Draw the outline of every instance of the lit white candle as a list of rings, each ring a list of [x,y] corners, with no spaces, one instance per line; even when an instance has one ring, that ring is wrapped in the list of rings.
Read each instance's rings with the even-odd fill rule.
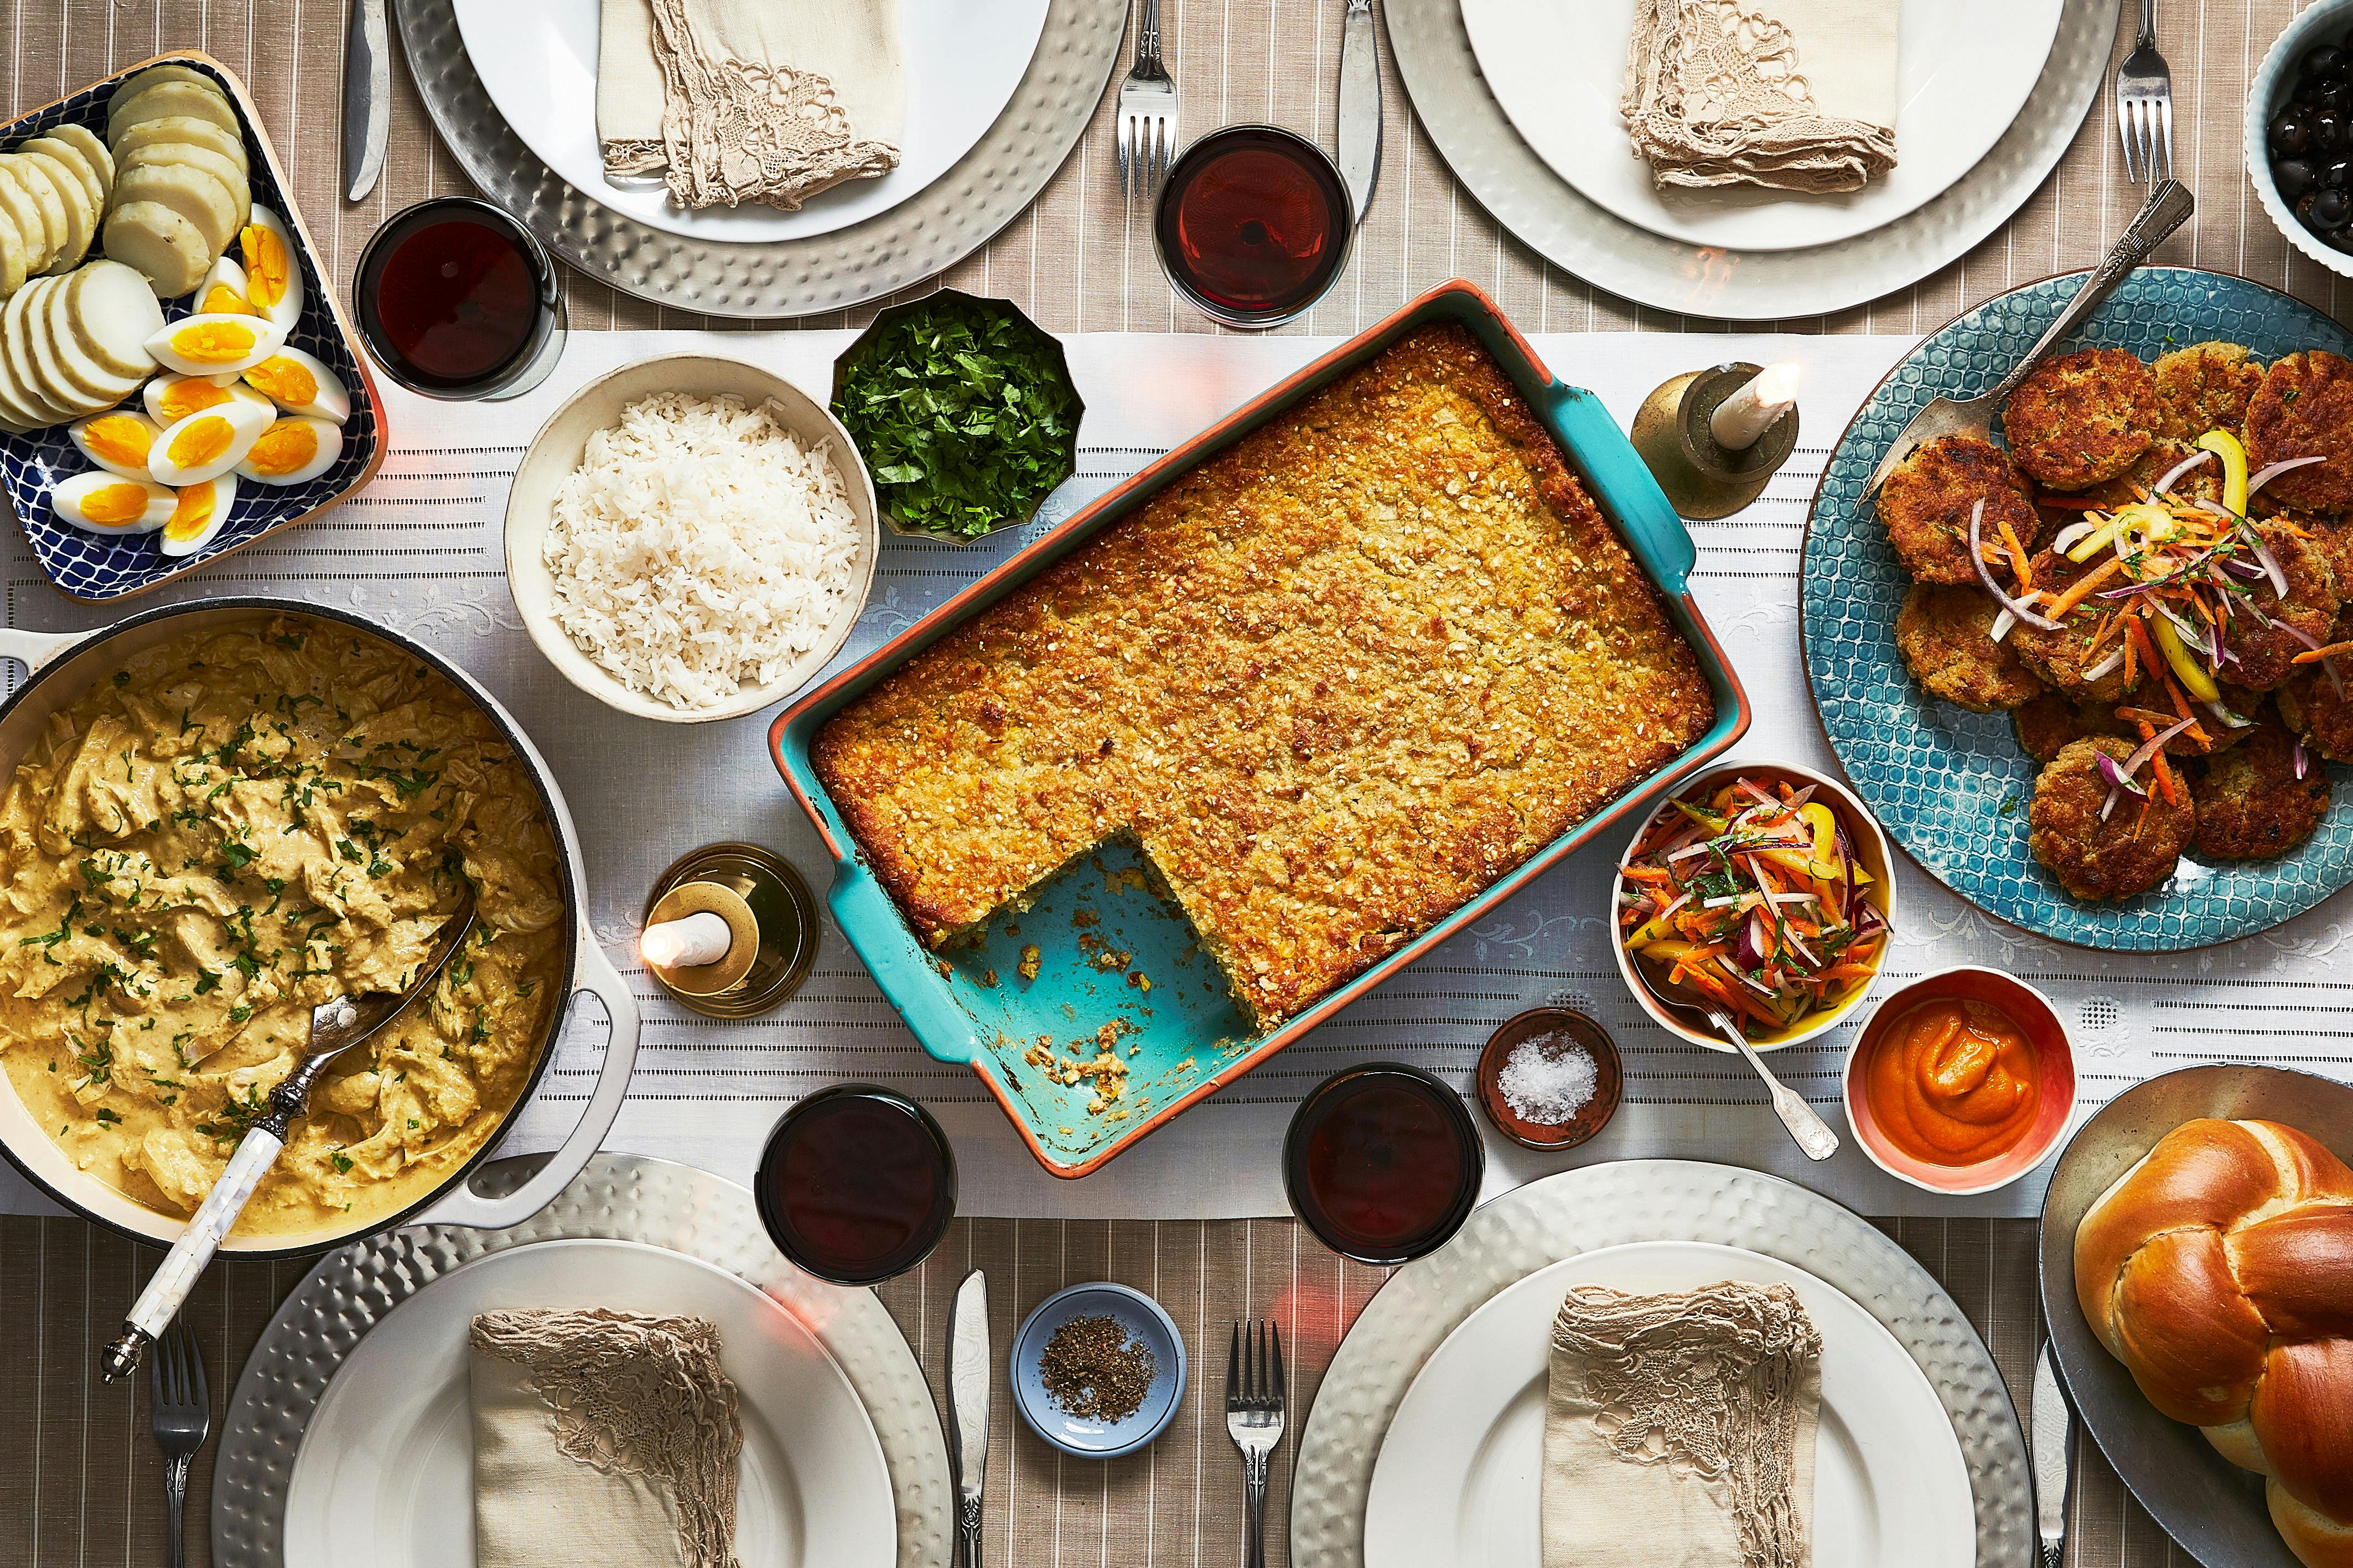
[[[716,913],[704,910],[678,920],[648,926],[640,937],[640,953],[647,963],[661,968],[693,967],[716,962],[728,954],[733,940],[728,921]]]
[[[1756,443],[1794,404],[1799,369],[1796,364],[1785,363],[1769,365],[1717,407],[1711,418],[1710,428],[1717,443],[1727,451],[1744,450]]]

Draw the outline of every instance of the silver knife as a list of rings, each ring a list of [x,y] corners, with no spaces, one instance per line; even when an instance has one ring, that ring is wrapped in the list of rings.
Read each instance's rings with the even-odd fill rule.
[[[951,1434],[958,1491],[958,1533],[963,1568],[981,1568],[981,1508],[987,1449],[992,1366],[986,1279],[982,1271],[975,1269],[960,1284],[954,1301],[948,1351],[947,1372]]]
[[[385,163],[388,137],[390,82],[385,0],[348,0],[343,101],[343,167],[348,201],[364,199],[376,183]]]
[[[2058,1568],[2063,1563],[2070,1469],[2069,1450],[2072,1419],[2060,1386],[2047,1340],[2036,1364],[2032,1393],[2031,1434],[2042,1568]]]
[[[1381,104],[1372,0],[1347,0],[1342,35],[1337,109],[1337,162],[1353,205],[1353,217],[1360,222],[1367,209],[1378,174],[1381,143]]]

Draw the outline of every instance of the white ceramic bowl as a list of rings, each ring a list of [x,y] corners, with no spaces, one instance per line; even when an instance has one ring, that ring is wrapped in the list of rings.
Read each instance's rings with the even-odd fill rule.
[[[1791,784],[1794,788],[1815,787],[1814,798],[1829,805],[1846,829],[1855,855],[1883,891],[1879,906],[1893,926],[1895,893],[1886,838],[1870,814],[1846,787],[1823,773],[1799,764],[1742,759],[1714,764],[1682,780],[1660,796],[1658,808],[1645,815],[1618,858],[1621,867],[1660,814],[1674,799],[1710,793],[1739,776],[1751,776]],[[1671,1015],[1652,997],[1635,971],[1616,917],[1626,885],[1622,873],[1612,878],[1609,921],[1614,955],[1623,981],[1646,1015],[1680,1039],[1729,1055],[1732,1046],[1709,1031],[1694,1029]],[[1835,1026],[1862,1005],[1878,982],[1891,942],[1881,942],[1870,979],[1860,984],[1835,1007],[1823,1010],[1781,1036],[1750,1042],[1759,1051],[1767,1051],[1813,1039]]]
[[[856,446],[825,405],[776,374],[739,360],[700,354],[657,356],[622,366],[589,383],[557,409],[533,437],[511,489],[504,525],[504,551],[509,586],[526,629],[542,654],[575,686],[620,712],[665,722],[691,723],[735,718],[763,710],[793,695],[813,679],[846,641],[871,592],[879,544],[878,507],[871,479]],[[628,404],[664,391],[712,397],[732,394],[754,405],[772,399],[783,410],[783,421],[806,446],[825,442],[844,479],[860,536],[859,556],[849,586],[830,625],[777,680],[765,685],[744,685],[733,700],[715,707],[683,710],[625,685],[575,644],[554,618],[554,582],[542,552],[557,489],[579,466],[591,434],[617,424]]]
[[[2267,123],[2291,95],[2297,61],[2307,49],[2324,41],[2342,42],[2348,29],[2353,29],[2353,0],[2314,0],[2277,37],[2255,73],[2247,96],[2244,132],[2244,158],[2248,175],[2266,214],[2294,247],[2323,267],[2340,275],[2353,276],[2353,255],[2333,249],[2303,226],[2280,194],[2270,167],[2267,144]]]

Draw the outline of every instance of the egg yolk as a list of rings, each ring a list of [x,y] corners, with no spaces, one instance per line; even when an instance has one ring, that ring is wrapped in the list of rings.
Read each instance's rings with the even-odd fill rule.
[[[227,418],[212,417],[192,421],[173,438],[168,447],[167,455],[172,464],[179,468],[193,468],[216,461],[227,450],[235,436],[234,428]]]
[[[159,395],[158,404],[167,420],[176,422],[192,414],[230,401],[232,394],[200,378],[190,378],[172,384]]]
[[[279,476],[292,472],[314,458],[320,447],[317,430],[298,421],[282,421],[263,433],[247,457],[247,464],[253,472]]]
[[[299,363],[282,355],[267,361],[245,374],[245,380],[281,404],[298,406],[314,403],[319,394],[319,384],[314,374]]]
[[[123,526],[139,521],[148,510],[149,499],[147,490],[137,484],[123,482],[93,488],[79,501],[78,510],[86,521],[102,525]]]
[[[196,314],[254,314],[251,305],[240,295],[225,284],[215,284],[198,303]]]
[[[286,297],[290,258],[277,235],[259,225],[248,225],[241,233],[241,247],[251,302],[266,310]]]
[[[175,541],[191,538],[200,533],[210,525],[214,518],[216,492],[213,485],[206,484],[179,489],[174,510],[164,530],[165,536]]]
[[[139,421],[123,416],[95,420],[84,427],[81,439],[89,451],[97,458],[127,466],[145,466],[153,437],[146,426]]]
[[[198,363],[228,363],[251,354],[257,340],[251,329],[238,322],[208,321],[191,325],[172,335],[172,346],[182,357]]]

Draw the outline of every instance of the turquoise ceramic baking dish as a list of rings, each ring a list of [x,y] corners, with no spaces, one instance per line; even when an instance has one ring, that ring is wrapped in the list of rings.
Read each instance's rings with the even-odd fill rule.
[[[1655,786],[1725,751],[1750,723],[1748,700],[1688,590],[1696,552],[1688,532],[1610,416],[1593,395],[1558,381],[1482,291],[1460,279],[1433,289],[1271,389],[1094,502],[871,655],[797,702],[777,719],[769,737],[776,765],[837,862],[828,901],[837,921],[901,1016],[934,1058],[971,1067],[1011,1118],[1042,1165],[1060,1177],[1083,1176],[1182,1110],[1240,1077],[1509,898],[1564,856],[1606,830]],[[809,762],[810,741],[828,718],[971,616],[986,610],[1195,466],[1305,399],[1417,328],[1440,319],[1460,321],[1478,335],[1555,437],[1663,599],[1700,660],[1716,703],[1716,722],[1696,744],[1418,938],[1271,1032],[1253,1033],[1229,1002],[1224,984],[1184,917],[1152,893],[1136,848],[1113,842],[1055,876],[1029,910],[993,919],[983,941],[939,953],[925,950],[869,868]],[[1023,1059],[1041,1036],[1067,1046],[1115,1016],[1128,1074],[1124,1097],[1110,1114],[1090,1114],[1091,1080],[1066,1087]],[[1015,984],[1025,948],[1039,948],[1035,980]]]

